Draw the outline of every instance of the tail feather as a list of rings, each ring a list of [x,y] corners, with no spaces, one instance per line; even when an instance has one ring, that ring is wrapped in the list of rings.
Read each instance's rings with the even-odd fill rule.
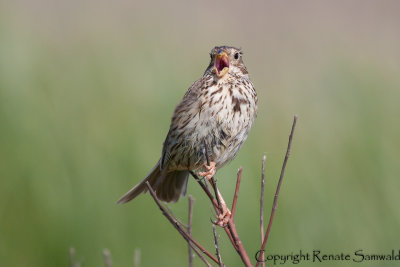
[[[178,201],[180,197],[186,194],[189,172],[187,171],[175,171],[167,173],[166,177],[162,180],[160,184],[156,190],[157,196],[160,200],[167,202],[174,202]]]
[[[121,204],[129,202],[143,192],[147,192],[147,188],[146,183],[147,181],[153,186],[161,176],[161,172],[160,167],[158,162],[144,179],[138,184],[133,187],[118,200],[117,204]]]
[[[155,166],[143,180],[138,184],[131,189],[124,195],[119,199],[117,203],[121,204],[129,202],[143,192],[147,191],[146,181],[150,182],[149,183],[156,192],[158,198],[163,201],[168,202],[176,202],[180,196],[186,194],[187,185],[189,173],[188,171],[178,171],[166,172],[166,170],[160,170],[160,161]]]

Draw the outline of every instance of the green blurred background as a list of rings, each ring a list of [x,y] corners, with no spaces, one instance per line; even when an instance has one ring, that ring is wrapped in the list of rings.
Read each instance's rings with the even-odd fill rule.
[[[320,249],[325,253],[352,252],[358,249],[373,253],[399,250],[400,218],[399,200],[400,100],[400,3],[396,1],[263,1],[249,3],[244,1],[215,1],[142,3],[129,1],[0,1],[0,266],[68,266],[68,250],[74,246],[82,266],[103,266],[102,249],[109,248],[115,266],[132,266],[134,248],[141,248],[143,266],[187,266],[187,245],[161,214],[148,194],[139,197],[127,205],[117,206],[115,201],[148,172],[159,158],[173,109],[191,83],[201,76],[209,61],[208,53],[213,46],[224,44],[242,47],[246,64],[259,96],[259,114],[251,134],[235,160],[217,173],[218,184],[226,199],[231,203],[238,166],[244,167],[236,221],[241,238],[251,258],[259,248],[259,204],[261,157],[267,154],[266,213],[268,218],[294,113],[299,115],[298,125],[273,227],[267,249],[272,253],[287,253]],[[198,185],[191,181],[187,192],[196,198],[193,231],[195,238],[209,249],[213,249],[209,204]],[[222,258],[228,266],[243,266],[220,228]],[[185,222],[187,215],[187,197],[170,206],[174,213]],[[369,262],[361,266],[396,266],[395,262]],[[324,266],[337,266],[337,262],[327,262]],[[197,257],[195,266],[203,266]]]

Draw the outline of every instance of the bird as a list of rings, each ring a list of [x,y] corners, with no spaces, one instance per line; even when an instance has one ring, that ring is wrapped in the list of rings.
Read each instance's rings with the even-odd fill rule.
[[[194,82],[189,88],[175,109],[172,117],[168,133],[163,144],[161,156],[157,163],[144,179],[131,189],[119,199],[118,204],[129,202],[140,194],[147,191],[146,181],[150,184],[156,193],[157,198],[165,202],[175,202],[186,193],[189,175],[192,171],[210,180],[219,169],[234,158],[245,141],[257,115],[257,95],[243,60],[243,50],[230,46],[215,46],[210,53],[210,62],[202,77]]]

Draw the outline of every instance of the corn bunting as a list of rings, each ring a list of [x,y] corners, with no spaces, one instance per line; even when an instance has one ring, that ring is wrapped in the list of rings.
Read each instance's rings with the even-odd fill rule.
[[[172,117],[169,131],[163,145],[161,157],[154,167],[142,181],[121,197],[118,203],[126,203],[147,190],[146,182],[147,180],[156,192],[158,198],[166,202],[177,201],[181,195],[186,193],[189,171],[199,172],[199,175],[210,179],[218,169],[234,158],[247,137],[257,113],[257,95],[242,59],[243,54],[241,50],[234,47],[224,46],[214,47],[210,53],[211,61],[203,76],[199,79],[188,89],[180,103],[176,107]],[[206,165],[208,156],[210,164]]]

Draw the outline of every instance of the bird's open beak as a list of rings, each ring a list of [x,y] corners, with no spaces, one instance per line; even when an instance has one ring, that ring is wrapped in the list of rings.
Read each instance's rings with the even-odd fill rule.
[[[226,53],[224,52],[219,52],[215,57],[214,67],[214,71],[218,78],[220,78],[224,76],[228,71],[229,69],[229,59]]]

